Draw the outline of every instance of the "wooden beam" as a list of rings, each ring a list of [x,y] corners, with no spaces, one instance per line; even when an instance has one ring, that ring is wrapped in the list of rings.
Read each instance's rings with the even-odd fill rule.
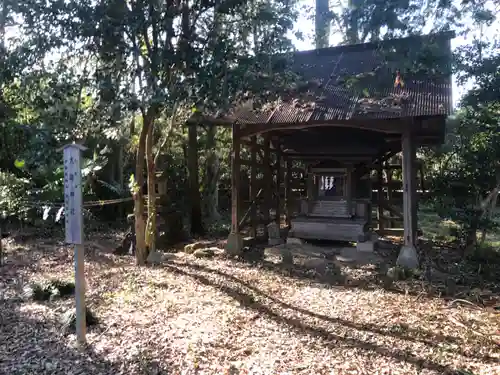
[[[370,161],[372,162],[368,164],[363,166],[360,166],[357,170],[358,177],[360,177],[364,175],[374,169],[377,169],[380,163],[382,163],[389,159],[391,157],[398,153],[398,151],[394,150],[385,150],[385,151],[381,153],[375,158]]]
[[[393,169],[398,170],[402,169],[402,165],[398,164],[386,164],[384,167],[384,169]],[[422,162],[420,160],[416,160],[414,166],[418,168],[422,165]]]
[[[243,166],[247,166],[251,167],[253,163],[252,160],[241,159],[240,162],[241,165]],[[277,167],[276,163],[270,163],[269,165],[273,171],[274,170],[277,168]],[[256,162],[257,167],[258,166],[263,165],[263,164]]]
[[[323,143],[319,144],[317,139],[315,142],[298,138],[294,143],[284,141],[284,152],[302,154],[328,155],[339,156],[370,156],[372,157],[378,154],[380,150],[386,145],[384,144],[361,145],[357,144],[355,140],[341,143],[328,142],[326,145],[324,144],[328,139],[318,139]]]
[[[400,119],[386,120],[388,119],[371,121],[361,120],[336,120],[330,123],[320,122],[322,121],[315,122],[311,121],[302,123],[272,123],[250,124],[243,129],[241,129],[241,136],[246,137],[258,134],[265,134],[271,132],[283,130],[294,130],[325,127],[347,128],[367,130],[375,132],[401,134],[403,129],[403,124],[402,119]]]
[[[302,160],[324,160],[347,161],[360,161],[358,162],[366,161],[370,161],[374,159],[374,155],[353,155],[355,154],[350,155],[328,154],[316,154],[298,153],[286,152],[287,156],[291,159]]]
[[[290,184],[291,189],[305,189],[307,188],[307,184],[306,182],[295,179],[291,179]]]

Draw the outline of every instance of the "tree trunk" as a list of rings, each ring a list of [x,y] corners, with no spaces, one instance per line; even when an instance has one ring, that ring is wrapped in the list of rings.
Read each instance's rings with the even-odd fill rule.
[[[119,142],[118,157],[117,180],[120,190],[121,194],[123,192],[125,188],[124,179],[124,147],[125,147],[122,141]],[[125,205],[121,204],[119,204],[118,209],[118,214],[120,218],[126,217],[125,216]]]
[[[3,266],[4,261],[3,257],[4,258],[2,243],[3,235],[2,237],[3,231],[3,226],[1,220],[0,221],[0,266]]]
[[[210,126],[207,131],[206,150],[208,154],[206,160],[205,166],[204,197],[204,206],[205,216],[208,222],[214,222],[219,220],[220,216],[218,212],[218,196],[219,168],[219,161],[216,149],[216,127]]]
[[[491,221],[493,217],[496,207],[498,199],[499,194],[500,192],[498,187],[493,190],[493,192],[491,198],[490,205],[488,213],[488,221]],[[479,244],[481,247],[484,243],[486,238],[487,230],[485,227],[482,231],[482,232]]]
[[[144,265],[146,261],[148,254],[146,246],[146,241],[145,234],[146,224],[144,218],[144,197],[143,190],[146,141],[149,130],[152,125],[152,120],[150,120],[149,116],[143,116],[143,126],[141,130],[136,157],[135,178],[135,185],[133,188],[135,225],[136,247],[136,251],[135,253],[137,265]]]
[[[217,128],[214,126],[208,126],[207,131],[205,172],[203,184],[203,203],[204,217],[209,224],[217,221],[221,218],[218,211],[218,198],[219,166],[219,161],[216,149],[216,136]],[[217,47],[220,31],[220,27],[223,21],[223,14],[219,11],[221,0],[215,0],[213,25],[214,25],[211,43],[214,49],[213,63],[212,68],[215,73],[220,65],[224,65],[224,72],[226,72],[224,58],[221,54],[222,51]],[[211,82],[211,90],[213,94],[217,93],[221,83],[219,78],[217,78],[218,74],[213,74],[213,78]],[[223,84],[222,95],[224,102],[226,102],[227,96],[227,77],[225,73]]]
[[[359,5],[359,1],[355,0],[349,0],[348,5],[348,13],[346,25],[347,28],[346,33],[346,42],[349,44],[355,44],[360,42],[358,23],[359,11],[358,9]]]
[[[315,27],[316,49],[329,47],[330,26],[329,7],[329,0],[316,0],[315,23]]]
[[[4,53],[5,43],[5,30],[7,15],[8,10],[5,2],[3,2],[2,9],[0,15],[0,53]],[[4,265],[3,264],[3,259],[2,236],[2,224],[0,221],[0,266]],[[0,104],[2,101],[1,92],[0,94]]]
[[[3,54],[3,50],[5,47],[5,39],[6,29],[7,17],[9,9],[7,7],[6,1],[2,2],[2,6],[0,14],[0,50]]]
[[[198,165],[198,157],[197,130],[196,126],[190,126],[188,132],[188,162],[187,160],[189,176],[189,195],[191,207],[191,234],[195,236],[204,234],[202,219],[199,184]]]
[[[154,139],[153,130],[153,125],[151,125],[148,130],[145,149],[147,165],[147,175],[148,197],[148,218],[146,227],[145,242],[149,251],[155,251],[156,233],[157,229],[156,224],[156,174],[153,150]]]
[[[466,255],[476,246],[477,240],[477,234],[479,223],[479,216],[477,216],[472,219],[469,227],[466,233],[466,239],[464,255]]]

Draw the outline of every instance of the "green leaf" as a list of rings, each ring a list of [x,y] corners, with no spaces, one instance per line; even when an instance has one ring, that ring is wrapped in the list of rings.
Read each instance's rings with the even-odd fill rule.
[[[25,165],[25,161],[20,159],[16,159],[14,162],[14,166],[19,169],[23,169]]]

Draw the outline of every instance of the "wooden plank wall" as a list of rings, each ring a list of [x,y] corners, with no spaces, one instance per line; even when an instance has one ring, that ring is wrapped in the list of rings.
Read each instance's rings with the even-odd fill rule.
[[[242,155],[240,162],[242,172],[240,188],[240,210],[241,214],[240,221],[240,231],[244,232],[253,237],[267,237],[267,225],[274,220],[282,226],[289,225],[290,219],[298,210],[298,198],[306,195],[306,174],[301,162],[287,158],[286,154],[272,140],[270,135],[256,136],[241,141]]]
[[[402,166],[398,164],[390,164],[386,162],[377,166],[376,173],[371,176],[373,189],[372,192],[372,199],[374,210],[372,218],[378,225],[378,230],[383,232],[387,229],[403,229],[403,185],[401,179],[401,170]],[[417,185],[417,200],[421,199],[425,193],[424,171],[421,163],[416,163],[415,167],[418,172]],[[395,175],[398,171],[399,176]]]
[[[274,220],[282,226],[290,224],[290,218],[296,215],[299,211],[299,198],[307,198],[307,185],[308,181],[305,163],[290,158],[282,151],[277,139],[273,139],[271,133],[263,136],[255,136],[241,140],[241,150],[239,160],[240,177],[238,183],[239,198],[238,203],[238,230],[253,237],[267,237],[267,225]],[[403,224],[402,195],[402,182],[395,172],[401,169],[401,165],[390,164],[386,161],[374,166],[377,172],[372,175],[372,186],[376,188],[372,193],[372,205],[375,209],[376,215],[374,222],[378,223],[379,230],[402,228]],[[424,186],[422,165],[417,164],[416,168],[420,172],[418,186],[421,190]]]

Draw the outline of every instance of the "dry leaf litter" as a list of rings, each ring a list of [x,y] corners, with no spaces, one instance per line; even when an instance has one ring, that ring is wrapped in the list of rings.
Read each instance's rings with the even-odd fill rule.
[[[0,268],[0,375],[49,374],[297,374],[459,374],[500,375],[500,347],[494,336],[500,328],[499,317],[494,312],[465,304],[452,304],[442,299],[385,290],[380,286],[356,282],[373,272],[373,265],[358,266],[337,264],[343,276],[343,282],[327,282],[320,277],[297,277],[291,266],[279,266],[279,256],[268,254],[266,266],[239,262],[216,255],[212,258],[197,258],[192,254],[178,253],[160,266],[137,268],[130,256],[120,257],[102,251],[105,245],[96,246],[86,264],[87,302],[99,319],[99,325],[88,329],[88,348],[82,351],[76,348],[74,334],[63,334],[58,320],[62,312],[73,307],[73,298],[40,303],[19,300],[19,291],[24,283],[56,278],[71,280],[73,274],[72,249],[63,245],[48,241],[20,245],[13,242],[7,243],[6,264]],[[298,262],[304,270],[308,263]]]

